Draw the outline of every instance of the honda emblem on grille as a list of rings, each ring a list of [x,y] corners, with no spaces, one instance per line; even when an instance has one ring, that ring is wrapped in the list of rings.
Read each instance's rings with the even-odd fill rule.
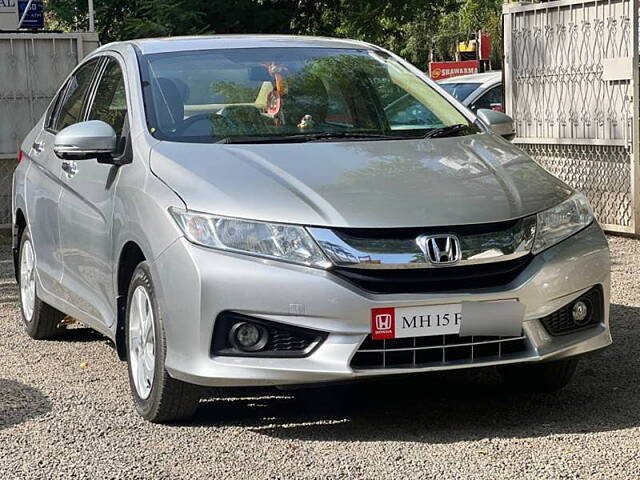
[[[452,265],[457,263],[461,260],[462,256],[459,239],[454,234],[443,234],[439,235],[420,235],[415,241],[424,254],[425,258],[432,264],[441,266]]]

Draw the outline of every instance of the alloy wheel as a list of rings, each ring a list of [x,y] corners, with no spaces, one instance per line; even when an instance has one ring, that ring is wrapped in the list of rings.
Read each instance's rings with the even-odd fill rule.
[[[36,290],[35,273],[35,258],[31,242],[27,240],[22,244],[20,264],[20,278],[21,304],[24,317],[27,322],[33,321],[33,315],[35,307]]]
[[[138,285],[134,291],[132,296],[129,314],[129,358],[131,373],[137,394],[143,400],[149,397],[153,383],[155,372],[155,344],[156,338],[155,334],[154,315],[149,294],[144,286]]]

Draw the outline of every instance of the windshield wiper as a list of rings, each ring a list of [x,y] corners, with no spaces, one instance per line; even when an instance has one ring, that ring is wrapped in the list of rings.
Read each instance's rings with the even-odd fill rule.
[[[335,132],[323,132],[294,135],[280,136],[249,136],[227,137],[223,138],[215,143],[235,144],[258,143],[302,143],[335,139],[352,139],[391,140],[401,139],[404,137],[393,136],[381,134],[360,132],[350,132],[339,131]]]
[[[338,131],[334,132],[327,132],[304,134],[306,141],[312,141],[328,139],[352,138],[357,139],[361,138],[364,139],[389,140],[401,138],[401,137],[382,134],[361,132],[353,132]]]
[[[286,137],[268,136],[232,136],[228,137],[224,137],[214,143],[223,144],[242,144],[265,143],[278,143]],[[291,142],[290,138],[289,140],[286,142]]]
[[[435,128],[427,132],[424,136],[424,138],[437,138],[442,137],[455,136],[459,133],[469,128],[469,126],[465,124],[457,124],[448,126]]]

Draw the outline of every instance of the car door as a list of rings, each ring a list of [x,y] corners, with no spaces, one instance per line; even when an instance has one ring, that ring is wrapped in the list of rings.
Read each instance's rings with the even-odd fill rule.
[[[90,318],[108,327],[115,318],[115,293],[113,283],[114,261],[111,248],[114,200],[119,168],[110,164],[100,163],[95,159],[68,162],[70,166],[63,176],[61,202],[64,206],[60,218],[62,257],[64,268],[63,282],[68,301],[81,310]],[[89,100],[85,116],[85,120],[102,120],[113,127],[118,137],[119,154],[124,154],[128,132],[128,109],[123,68],[116,56],[106,55],[102,64]]]
[[[41,129],[35,137],[28,154],[32,161],[26,180],[26,204],[29,226],[35,251],[37,270],[42,286],[52,294],[58,296],[62,295],[61,281],[63,272],[60,250],[59,202],[62,189],[60,177],[62,162],[55,154],[53,150],[55,134],[63,128],[79,120],[84,105],[85,99],[98,64],[98,60],[90,60],[77,68],[59,92],[50,106]]]

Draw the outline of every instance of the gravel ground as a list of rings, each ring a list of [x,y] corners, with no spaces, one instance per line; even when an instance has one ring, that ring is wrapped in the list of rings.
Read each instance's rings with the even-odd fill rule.
[[[125,364],[118,361],[110,343],[102,336],[82,327],[68,331],[65,340],[34,342],[27,337],[21,326],[8,248],[0,248],[0,314],[4,331],[0,339],[0,479],[32,478],[236,478],[640,478],[640,358],[635,351],[640,343],[640,242],[612,236],[613,268],[612,326],[615,343],[611,348],[583,359],[572,385],[558,395],[515,395],[502,391],[492,369],[312,390],[285,392],[270,389],[212,392],[213,398],[202,403],[195,422],[165,427],[144,422],[136,415],[129,397]]]

